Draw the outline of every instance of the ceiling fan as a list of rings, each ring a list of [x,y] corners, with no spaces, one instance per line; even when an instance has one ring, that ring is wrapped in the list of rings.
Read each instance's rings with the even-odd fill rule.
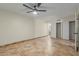
[[[40,7],[42,3],[37,3],[32,7],[31,7],[25,4],[23,4],[23,6],[28,8],[32,10],[25,13],[29,13],[33,12],[33,14],[37,14],[37,12],[46,12],[48,10],[40,10],[39,7]]]

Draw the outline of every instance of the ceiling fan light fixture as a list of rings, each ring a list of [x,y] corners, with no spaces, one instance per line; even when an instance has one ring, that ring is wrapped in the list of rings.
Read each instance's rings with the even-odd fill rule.
[[[38,14],[35,10],[33,13],[33,14],[37,15]]]

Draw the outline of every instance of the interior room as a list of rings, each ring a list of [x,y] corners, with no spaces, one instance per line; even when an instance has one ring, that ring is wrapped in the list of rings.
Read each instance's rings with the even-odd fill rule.
[[[0,3],[0,56],[76,56],[74,55],[78,56],[79,54],[79,34],[78,36],[79,32],[79,3]]]

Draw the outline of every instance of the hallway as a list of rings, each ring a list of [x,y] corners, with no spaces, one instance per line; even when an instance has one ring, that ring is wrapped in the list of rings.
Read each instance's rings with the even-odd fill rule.
[[[74,43],[71,42],[66,40],[56,39],[52,38],[52,39],[48,36],[44,36],[46,37],[37,38],[32,40],[28,40],[27,42],[27,40],[23,42],[18,42],[20,43],[13,44],[6,46],[0,47],[0,55],[2,56],[6,55],[7,56],[49,56],[47,55],[52,56],[72,56],[76,55],[74,49]]]

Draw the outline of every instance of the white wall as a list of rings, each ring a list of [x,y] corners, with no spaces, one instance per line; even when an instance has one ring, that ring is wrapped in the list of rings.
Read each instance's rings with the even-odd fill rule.
[[[3,45],[12,43],[24,40],[26,40],[38,37],[44,36],[48,34],[47,32],[48,32],[47,28],[48,30],[47,26],[48,27],[47,23],[43,22],[40,20],[34,20],[34,18],[29,16],[24,15],[26,16],[22,15],[8,11],[4,10],[0,10],[0,45]]]
[[[63,39],[65,39],[69,40],[69,21],[75,21],[75,15],[71,15],[69,16],[68,16],[62,19],[63,21],[63,29],[62,27],[63,33]]]
[[[56,20],[52,20],[54,21],[51,21],[51,36],[54,38],[56,38]]]
[[[30,17],[24,16],[14,13],[6,11],[1,11],[0,9],[0,45],[8,44],[11,43],[24,40],[26,39],[30,39],[34,37],[34,20]]]
[[[69,37],[69,22],[67,21],[63,21],[63,26],[62,31],[63,29],[63,34],[62,38],[65,39],[67,39],[68,41]]]
[[[62,25],[61,29],[63,30],[61,30],[62,34],[61,32],[62,39],[66,39],[69,40],[69,21],[75,21],[75,19],[74,15],[70,15],[62,18],[59,18],[54,16],[50,16],[42,18],[44,20],[49,21],[47,22],[51,23],[52,27],[51,25],[51,37],[56,38],[56,23],[59,21],[56,21],[60,19],[61,21],[61,25]]]
[[[41,18],[47,22],[49,22],[51,25],[51,37],[56,38],[56,20],[58,19],[60,19],[54,16],[49,16],[47,17]]]
[[[67,16],[63,18],[59,18],[62,22],[61,21],[62,28],[61,26],[61,30],[62,34],[61,32],[62,39],[66,39],[69,40],[69,21],[75,21],[75,19],[74,15],[71,15]],[[52,30],[55,30],[51,33],[54,35],[51,36],[55,38],[56,38],[56,25],[57,21],[53,22],[52,23]],[[55,33],[53,33],[53,32],[54,32]]]
[[[39,19],[36,19],[35,22],[35,37],[39,37],[43,36],[48,35],[48,23],[45,22]]]

